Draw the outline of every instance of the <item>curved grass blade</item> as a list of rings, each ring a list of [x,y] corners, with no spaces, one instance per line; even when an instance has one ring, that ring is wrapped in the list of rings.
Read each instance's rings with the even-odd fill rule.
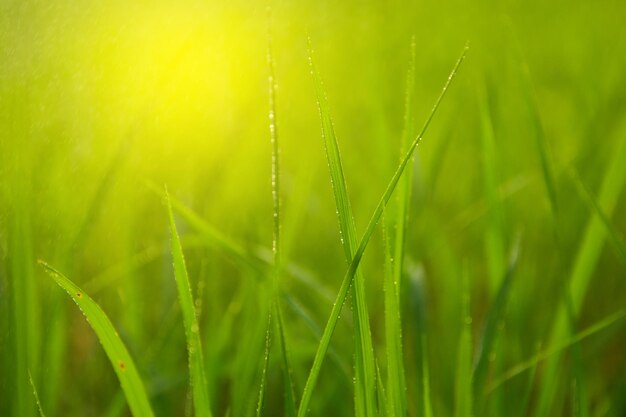
[[[401,163],[392,177],[371,218],[343,280],[316,353],[312,367],[307,380],[298,412],[298,417],[303,417],[307,415],[313,390],[316,384],[322,364],[328,350],[331,338],[338,321],[344,303],[356,271],[359,265],[365,250],[383,212],[390,199],[416,148],[427,130],[449,87],[466,55],[469,46],[466,45],[448,77],[441,92],[436,101],[420,132],[413,141]]]
[[[31,387],[32,387],[33,393],[38,410],[40,417],[45,417],[45,414],[42,408],[38,393],[34,382],[31,373],[29,369],[28,371],[28,375]]]
[[[615,324],[626,317],[626,310],[623,309],[592,325],[568,339],[547,349],[541,351],[532,357],[511,368],[501,376],[488,385],[486,391],[487,394],[491,392],[509,380],[522,373],[534,367],[539,363],[554,356],[563,350],[568,348],[581,341]]]
[[[210,404],[203,357],[203,353],[196,313],[180,239],[175,224],[174,217],[170,200],[167,198],[172,250],[172,256],[179,300],[183,317],[189,357],[190,381],[193,394],[194,407],[196,416],[211,416]]]
[[[133,361],[128,351],[111,322],[99,305],[70,280],[50,265],[40,260],[39,262],[58,285],[66,291],[79,307],[99,339],[117,375],[133,416],[138,417],[152,417],[153,413],[143,384]]]
[[[322,132],[327,160],[329,167],[332,186],[340,229],[340,235],[347,262],[351,261],[355,254],[358,239],[352,211],[350,204],[338,143],[335,133],[326,96],[320,76],[315,67],[311,45],[309,39],[309,60],[314,80],[319,110],[322,122]],[[352,288],[353,312],[353,321],[355,329],[355,399],[358,408],[364,411],[366,416],[374,417],[377,413],[376,402],[376,373],[368,310],[366,302],[365,288],[361,271],[356,269]]]

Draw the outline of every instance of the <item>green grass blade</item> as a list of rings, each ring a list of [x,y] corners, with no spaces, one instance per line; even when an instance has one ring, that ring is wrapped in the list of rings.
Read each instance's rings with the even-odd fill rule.
[[[509,369],[501,376],[495,379],[487,386],[486,393],[490,393],[504,383],[518,375],[534,367],[539,363],[556,355],[563,350],[568,348],[577,343],[617,323],[626,317],[626,310],[623,309],[601,320],[566,340],[539,352],[530,358]]]
[[[263,362],[263,366],[261,374],[261,381],[259,390],[256,414],[257,417],[261,417],[264,415],[265,393],[265,389],[267,381],[267,376],[269,364],[270,351],[271,343],[271,326],[272,322],[271,309],[268,313],[267,327],[265,339],[265,349]]]
[[[576,256],[569,280],[569,288],[571,292],[574,314],[577,318],[582,305],[584,298],[603,246],[606,234],[604,225],[600,217],[595,215],[590,218]],[[622,138],[618,143],[612,159],[605,172],[597,203],[607,217],[611,215],[618,197],[622,191],[626,180],[626,140]],[[538,404],[536,413],[538,417],[547,417],[552,414],[552,405],[558,389],[557,375],[559,358],[555,355],[548,363],[543,375],[543,386]],[[567,316],[564,306],[561,306],[555,318],[551,333],[550,344],[556,344],[567,336]]]
[[[391,417],[406,415],[406,385],[403,355],[402,332],[402,323],[400,307],[400,296],[402,285],[404,257],[411,193],[413,182],[413,157],[400,180],[398,192],[396,210],[390,210],[389,227],[384,221],[383,230],[395,230],[395,238],[391,244],[391,235],[385,240],[387,271],[385,275],[384,289],[385,293],[385,335],[387,350],[387,415]],[[402,144],[402,154],[406,150],[415,132],[413,109],[415,76],[416,47],[414,37],[411,43],[411,56],[407,76],[405,96],[405,108]]]
[[[584,183],[574,168],[570,169],[570,176],[575,185],[580,196],[592,212],[594,212],[601,221],[602,225],[614,246],[625,262],[626,260],[626,244],[618,231],[600,205],[591,191]]]
[[[38,393],[30,371],[29,369],[28,374],[29,380],[32,388],[34,397],[38,410],[40,417],[45,417],[45,414],[42,408]]]
[[[309,41],[309,60],[316,90],[319,110],[322,123],[322,135],[324,142],[327,160],[329,166],[331,181],[340,228],[340,234],[347,262],[351,261],[355,253],[358,238],[348,195],[339,148],[322,82],[315,66],[312,49]],[[363,410],[366,416],[371,417],[377,415],[376,400],[376,373],[368,310],[366,302],[365,289],[361,273],[357,268],[352,286],[353,302],[353,322],[355,329],[355,400]]]
[[[455,397],[455,417],[468,417],[472,416],[472,367],[472,336],[471,325],[472,321],[470,311],[470,298],[469,279],[465,271],[462,278],[463,279],[462,300],[462,329],[458,348],[456,378]]]
[[[344,277],[316,353],[312,367],[306,382],[301,402],[298,411],[298,416],[303,417],[307,414],[313,390],[316,384],[322,364],[328,350],[331,338],[336,326],[342,309],[357,268],[376,226],[404,171],[416,148],[427,130],[449,87],[466,55],[469,46],[466,46],[453,68],[425,123],[420,132],[413,141],[406,154],[390,181],[372,216],[355,254]]]
[[[489,276],[489,289],[491,295],[495,294],[505,269],[504,228],[501,201],[498,190],[499,183],[497,166],[498,157],[496,153],[495,136],[491,113],[486,91],[479,91],[479,105],[481,120],[481,134],[483,178],[486,201],[488,206],[487,221],[487,229],[485,235],[485,246]]]
[[[423,409],[423,413],[424,417],[433,417],[434,415],[431,398],[430,379],[429,357],[428,354],[428,346],[426,333],[423,333],[421,338],[422,352],[422,387]]]
[[[154,416],[143,384],[133,360],[110,320],[98,304],[70,280],[58,271],[43,261],[39,262],[60,287],[66,291],[82,311],[101,343],[117,375],[131,411],[134,417]]]
[[[517,266],[519,247],[519,241],[514,247],[511,253],[508,267],[505,275],[501,282],[500,287],[488,313],[480,341],[477,358],[472,378],[472,382],[474,395],[477,401],[477,414],[482,415],[482,411],[485,383],[488,371],[489,359],[496,341],[498,324],[502,320],[511,289],[513,276]]]
[[[167,201],[170,227],[173,262],[179,300],[183,317],[189,357],[190,381],[193,394],[194,407],[196,416],[211,416],[209,396],[204,364],[202,347],[195,307],[190,286],[189,279],[179,236],[176,227],[171,203],[168,197]]]

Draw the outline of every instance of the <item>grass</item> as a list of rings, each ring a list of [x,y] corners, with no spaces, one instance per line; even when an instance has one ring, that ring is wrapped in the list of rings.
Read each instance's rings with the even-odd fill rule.
[[[20,5],[7,2],[0,9],[0,148],[0,415],[14,416],[354,416],[358,417],[535,416],[621,417],[626,414],[625,309],[626,231],[626,135],[623,38],[621,2],[562,6],[557,1],[516,4],[412,3],[273,2],[266,18],[259,3],[152,3],[150,10],[117,2],[79,7],[66,0],[45,4],[37,0]],[[467,38],[473,46],[452,61]]]

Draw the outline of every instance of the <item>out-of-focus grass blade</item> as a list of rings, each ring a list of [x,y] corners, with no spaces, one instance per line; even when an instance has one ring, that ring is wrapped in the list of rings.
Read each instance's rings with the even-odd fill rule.
[[[324,142],[327,160],[329,166],[332,186],[340,228],[341,239],[347,261],[351,261],[355,254],[358,238],[348,195],[339,148],[322,82],[315,66],[311,45],[309,40],[309,60],[316,90],[319,110],[322,123],[322,134]],[[376,373],[372,340],[363,278],[360,269],[356,269],[352,287],[353,303],[353,322],[355,329],[355,399],[357,403],[357,408],[361,407],[366,416],[371,417],[377,415],[376,398]]]
[[[626,244],[618,231],[604,211],[591,191],[584,183],[574,168],[570,169],[570,176],[575,184],[580,196],[585,202],[591,211],[595,212],[595,213],[601,221],[604,228],[612,242],[624,261],[626,262]]]
[[[204,364],[202,346],[199,332],[199,328],[193,299],[181,244],[176,227],[171,202],[167,197],[172,249],[172,255],[179,300],[183,317],[189,357],[190,381],[193,394],[194,407],[196,416],[211,416],[209,396]]]
[[[530,376],[529,374],[527,385],[524,392],[517,415],[519,417],[526,417],[529,409],[536,375],[537,371],[537,364],[530,367]],[[540,344],[537,344],[536,352],[539,353],[540,349]]]
[[[462,278],[463,279],[462,300],[462,327],[458,350],[456,376],[455,399],[455,417],[468,417],[472,416],[472,353],[472,346],[471,325],[472,321],[470,313],[470,298],[469,279],[465,271]]]
[[[486,389],[486,393],[491,392],[502,384],[527,370],[532,368],[541,362],[556,355],[561,351],[568,348],[574,344],[579,342],[615,324],[626,317],[626,309],[623,309],[590,326],[572,337],[551,347],[541,351],[527,360],[511,368],[501,376],[488,385]]]
[[[34,382],[31,374],[29,369],[28,374],[29,380],[32,388],[34,397],[38,410],[40,417],[45,417],[45,414],[42,408],[36,386]]]
[[[584,236],[577,252],[568,284],[571,294],[574,314],[576,318],[581,308],[584,298],[603,246],[606,234],[606,230],[600,216],[592,215],[587,225]],[[626,178],[626,139],[622,138],[618,143],[612,159],[605,172],[597,203],[598,206],[607,217],[611,215],[618,198],[623,189]],[[536,412],[537,417],[547,417],[553,414],[552,406],[559,386],[557,379],[559,358],[556,354],[548,363],[543,374],[543,384]],[[556,314],[550,337],[550,345],[556,345],[567,336],[567,314],[563,304]]]
[[[533,132],[533,136],[539,155],[543,179],[547,194],[549,199],[551,211],[554,218],[558,213],[558,209],[556,189],[553,172],[554,171],[549,154],[549,147],[544,132],[539,111],[529,68],[526,61],[522,59],[522,67],[521,76],[525,101],[527,106],[530,122]],[[521,48],[519,48],[521,56]]]
[[[466,45],[452,70],[423,127],[412,143],[401,163],[392,177],[371,218],[343,280],[319,345],[307,380],[298,412],[299,417],[305,416],[308,412],[313,389],[317,381],[322,364],[328,350],[331,338],[338,321],[344,303],[356,271],[375,228],[401,177],[416,148],[427,130],[449,87],[465,57],[468,47]]]
[[[585,380],[582,350],[580,345],[580,341],[575,341],[570,347],[572,362],[572,372],[573,376],[572,385],[572,415],[575,417],[589,417],[589,407],[587,399],[587,393],[585,389],[586,382]],[[574,313],[571,297],[569,293],[566,294],[566,307],[571,338],[575,335],[576,327],[576,319]]]
[[[428,354],[428,346],[426,333],[423,333],[421,340],[422,350],[422,387],[423,409],[423,413],[424,417],[433,417],[434,413],[433,412],[431,396],[430,383],[430,372]]]
[[[54,268],[42,261],[39,262],[60,287],[64,289],[76,303],[85,316],[101,343],[117,375],[131,411],[135,417],[154,416],[143,384],[133,361],[125,346],[111,322],[99,305],[70,280]]]
[[[472,377],[472,381],[474,397],[476,399],[477,415],[482,415],[484,403],[483,403],[485,383],[488,371],[489,359],[493,347],[496,340],[498,324],[503,317],[506,304],[508,300],[512,283],[512,279],[517,265],[519,249],[519,240],[512,249],[509,262],[506,273],[495,298],[488,313],[478,348],[478,353]]]
[[[493,295],[500,284],[505,267],[503,219],[500,195],[498,191],[497,159],[495,144],[495,136],[489,104],[486,91],[481,90],[478,95],[481,120],[481,132],[483,177],[486,200],[488,206],[487,225],[485,244],[489,277],[489,286],[490,294]]]

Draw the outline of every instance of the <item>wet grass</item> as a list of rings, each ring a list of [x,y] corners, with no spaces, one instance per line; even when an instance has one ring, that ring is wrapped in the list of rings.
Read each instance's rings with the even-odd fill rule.
[[[8,46],[0,55],[0,416],[128,415],[429,417],[434,416],[541,416],[622,417],[625,413],[626,246],[625,241],[626,132],[623,39],[618,2],[564,8],[553,2],[494,8],[463,4],[378,6],[337,4],[325,1],[297,6],[277,2],[269,20],[244,5],[156,5],[152,13],[118,3],[81,10],[63,0],[43,13],[33,5],[2,5],[0,38]],[[594,36],[581,34],[583,24]]]

